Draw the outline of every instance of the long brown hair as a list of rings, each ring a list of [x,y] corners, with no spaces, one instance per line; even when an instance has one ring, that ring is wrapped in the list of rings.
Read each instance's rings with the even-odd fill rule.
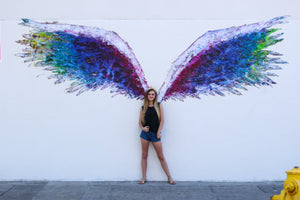
[[[142,111],[142,123],[145,123],[144,118],[145,118],[145,114],[148,108],[149,104],[148,95],[150,91],[154,91],[155,95],[155,98],[153,102],[153,105],[155,109],[159,119],[160,121],[160,109],[159,105],[157,101],[157,93],[155,89],[151,88],[149,89],[145,92],[144,101],[144,103]]]

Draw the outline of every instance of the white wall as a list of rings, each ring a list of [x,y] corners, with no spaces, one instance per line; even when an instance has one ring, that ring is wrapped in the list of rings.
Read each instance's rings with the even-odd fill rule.
[[[280,76],[274,79],[278,84],[273,87],[251,88],[241,96],[229,95],[225,97],[204,97],[200,100],[194,99],[187,99],[183,102],[168,101],[163,103],[166,118],[162,141],[166,158],[175,180],[236,180],[240,181],[265,180],[281,180],[285,178],[284,171],[298,165],[300,160],[299,147],[300,100],[299,67],[299,14],[295,12],[300,3],[291,0],[284,4],[278,1],[264,1],[254,5],[255,1],[230,1],[226,4],[219,2],[192,1],[184,4],[178,1],[174,5],[170,0],[163,4],[157,2],[151,3],[136,1],[126,4],[121,1],[88,1],[84,4],[75,2],[70,8],[66,1],[53,1],[48,5],[42,5],[34,1],[19,2],[19,7],[9,0],[1,2],[1,42],[2,60],[0,64],[0,180],[136,180],[141,177],[140,166],[140,156],[141,152],[138,123],[138,115],[141,102],[118,96],[112,98],[108,90],[84,93],[79,96],[63,93],[69,83],[54,86],[53,81],[46,79],[48,73],[23,63],[22,59],[13,55],[21,51],[22,47],[15,43],[28,28],[17,25],[20,17],[31,17],[35,19],[47,20],[54,19],[60,22],[95,26],[116,32],[129,43],[142,66],[149,84],[158,89],[166,76],[172,61],[198,37],[207,31],[269,19],[279,15],[291,14],[290,23],[282,26],[285,40],[272,48],[284,54],[283,58],[290,63],[276,73]],[[149,156],[148,180],[166,180],[154,151],[151,147]],[[58,2],[62,2],[62,8],[55,6]],[[115,9],[113,6],[120,3],[123,5]],[[52,9],[40,9],[46,6]]]
[[[87,0],[83,1],[75,0],[54,0],[50,1],[30,0],[1,0],[0,11],[1,19],[13,19],[27,17],[38,19],[105,19],[223,19],[244,19],[242,20],[252,19],[261,20],[261,18],[271,18],[278,15],[289,14],[298,19],[300,18],[299,7],[299,0],[293,0],[229,0],[225,1],[221,0]]]

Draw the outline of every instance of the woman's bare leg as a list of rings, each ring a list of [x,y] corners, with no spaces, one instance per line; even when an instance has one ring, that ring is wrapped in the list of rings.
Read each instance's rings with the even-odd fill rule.
[[[168,178],[168,181],[173,183],[175,183],[172,178],[170,174],[169,169],[167,163],[163,154],[162,145],[163,144],[159,141],[160,142],[154,142],[152,143],[159,159],[162,167]]]
[[[141,138],[142,150],[142,161],[141,159],[142,171],[143,177],[141,181],[138,183],[144,183],[146,180],[147,164],[147,160],[148,154],[149,144],[150,142]]]

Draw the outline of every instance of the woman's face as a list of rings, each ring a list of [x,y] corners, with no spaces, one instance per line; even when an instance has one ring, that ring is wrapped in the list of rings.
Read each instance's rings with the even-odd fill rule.
[[[150,101],[154,101],[155,97],[155,92],[154,91],[150,91],[148,94],[148,100]]]

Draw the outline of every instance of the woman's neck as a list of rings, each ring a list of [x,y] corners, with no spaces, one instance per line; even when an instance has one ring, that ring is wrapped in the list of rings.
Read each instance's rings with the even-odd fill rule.
[[[153,102],[154,101],[149,101],[148,106],[151,107],[154,105]]]

